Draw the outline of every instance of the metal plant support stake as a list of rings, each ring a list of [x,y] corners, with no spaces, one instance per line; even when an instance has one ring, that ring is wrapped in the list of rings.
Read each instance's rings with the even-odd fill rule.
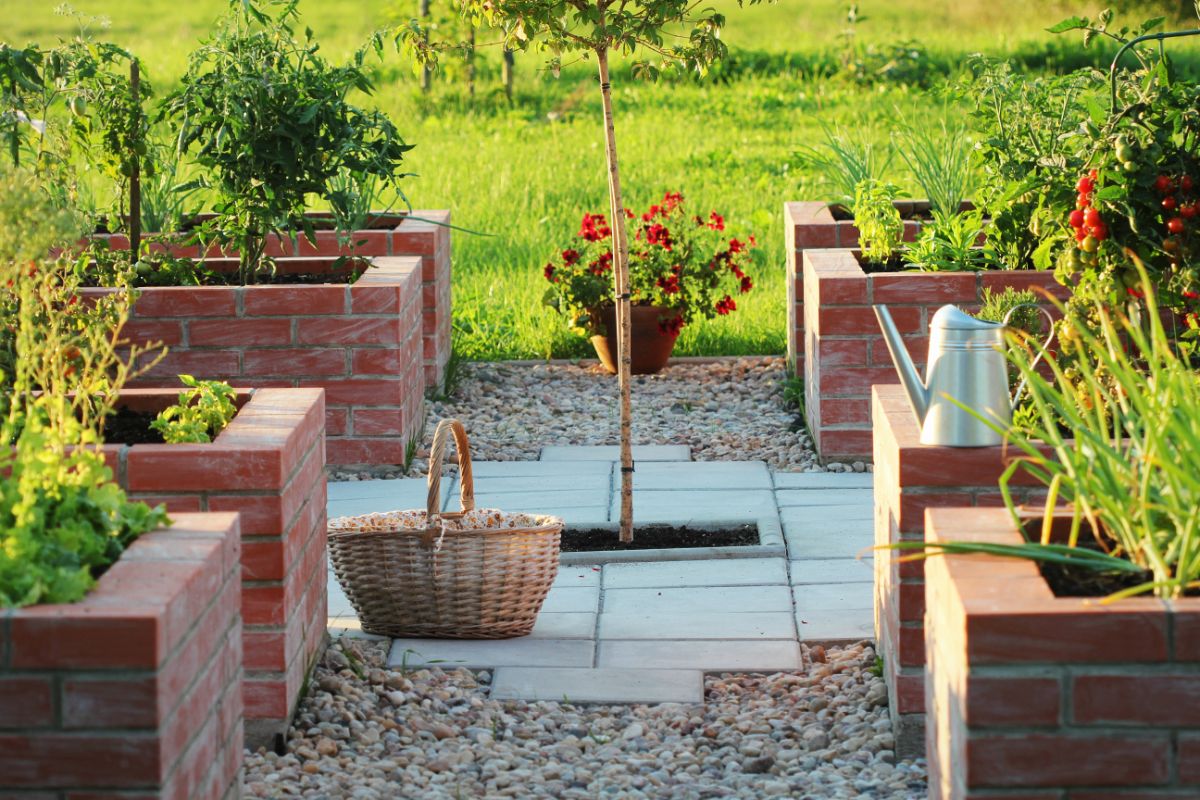
[[[1117,94],[1116,73],[1121,57],[1134,46],[1145,41],[1158,41],[1159,45],[1160,55],[1163,53],[1165,40],[1169,39],[1195,36],[1200,35],[1200,29],[1189,29],[1180,31],[1161,32],[1137,37],[1123,45],[1117,52],[1111,64],[1109,75],[1111,99],[1110,110],[1115,111],[1117,102]]]

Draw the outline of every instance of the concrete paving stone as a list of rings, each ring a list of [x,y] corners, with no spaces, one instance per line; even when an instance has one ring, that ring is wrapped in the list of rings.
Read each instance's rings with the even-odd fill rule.
[[[796,609],[806,611],[838,611],[871,608],[874,601],[873,592],[874,584],[866,582],[822,584],[807,584],[794,586],[792,590]]]
[[[551,495],[560,492],[595,491],[604,493],[606,503],[608,493],[612,491],[611,475],[603,473],[581,475],[569,474],[549,475],[533,478],[526,476],[504,477],[478,477],[474,479],[475,495],[486,494],[527,493],[531,491],[545,492]],[[457,478],[454,491],[457,492]]]
[[[867,521],[829,521],[822,523],[788,523],[784,525],[784,535],[790,559],[827,558],[855,558],[861,555],[869,555],[875,538],[871,523]]]
[[[542,613],[588,612],[593,613],[598,611],[600,592],[598,584],[591,586],[583,586],[575,588],[565,588],[552,587],[542,607]]]
[[[802,668],[799,642],[783,640],[748,641],[744,640],[695,640],[651,641],[611,640],[599,642],[597,661],[598,667],[673,669],[697,669],[708,672],[717,671],[784,671]]]
[[[408,478],[404,479],[352,481],[328,481],[327,486],[328,501],[338,501],[368,498],[385,498],[394,503],[388,508],[407,508],[424,507],[427,494],[427,484],[425,478]],[[442,493],[446,493],[447,481],[443,480]]]
[[[570,612],[548,613],[544,611],[538,617],[529,638],[546,639],[584,639],[591,640],[595,638],[597,625],[597,614],[593,612]]]
[[[539,460],[543,462],[553,461],[560,462],[600,461],[613,462],[620,462],[620,447],[616,445],[582,446],[549,445],[542,448]],[[684,445],[633,445],[632,453],[634,462],[691,461],[691,452],[689,447]]]
[[[410,667],[428,664],[449,669],[460,667],[481,669],[508,666],[592,667],[596,643],[589,639],[550,639],[527,636],[513,639],[485,640],[394,639],[388,658],[388,666],[395,669],[405,663]]]
[[[552,585],[552,591],[556,589],[591,587],[599,587],[601,583],[602,567],[598,565],[573,565],[569,566],[561,566]]]
[[[694,561],[645,562],[610,564],[603,567],[603,584],[606,589],[697,586],[734,586],[783,584],[788,582],[786,562],[782,557],[761,559],[730,559]]]
[[[763,639],[793,639],[795,635],[793,612],[728,613],[662,614],[615,614],[606,611],[600,615],[599,639],[649,639],[653,640],[698,639],[758,640]]]
[[[490,694],[491,698],[501,700],[554,701],[574,703],[703,703],[703,674],[698,670],[645,669],[573,669],[504,667],[496,670]]]
[[[424,509],[426,497],[422,496],[419,501],[414,498],[396,498],[390,497],[360,498],[330,501],[327,506],[327,513],[329,519],[345,516],[354,516],[366,514],[408,509]]]
[[[356,613],[335,577],[330,573],[327,577],[328,617],[355,616]]]
[[[613,464],[608,461],[582,461],[566,463],[560,462],[528,461],[472,461],[473,476],[477,479],[495,477],[520,477],[539,478],[549,476],[574,475],[580,476],[611,475],[613,471]]]
[[[849,583],[860,582],[873,582],[873,559],[810,559],[789,561],[790,578],[792,585]]]
[[[635,490],[633,499],[635,524],[660,522],[676,524],[751,521],[764,517],[776,518],[777,514],[773,493],[767,490],[707,490],[682,488],[675,490]],[[614,492],[610,509],[611,519],[620,519],[620,492]]]
[[[836,473],[820,472],[806,473],[784,472],[776,472],[772,474],[775,489],[838,489],[869,488],[873,487],[873,473]]]
[[[792,599],[788,587],[781,585],[762,586],[607,589],[604,596],[604,614],[630,615],[655,614],[668,616],[698,613],[753,613],[792,610]]]
[[[794,506],[817,507],[861,505],[872,510],[874,506],[874,494],[872,489],[826,489],[812,490],[790,489],[777,489],[775,494],[780,509]]]
[[[681,491],[702,489],[719,491],[736,490],[773,489],[773,484],[765,462],[757,461],[736,462],[732,461],[710,461],[706,462],[653,462],[635,466],[634,490],[660,490]]]
[[[585,518],[595,518],[595,509],[602,509],[607,519],[610,494],[606,491],[582,491],[541,492],[537,491],[516,492],[495,494],[475,491],[475,508],[499,508],[505,511],[536,513],[550,513],[547,509],[591,509],[585,514],[566,515],[564,520],[572,517]],[[445,507],[448,511],[459,511],[459,499],[454,495],[447,499]]]
[[[818,642],[855,641],[874,638],[874,628],[873,611],[870,607],[865,609],[843,610],[797,611],[796,618],[800,640],[807,643]]]
[[[804,506],[783,507],[779,509],[779,518],[785,528],[789,525],[797,526],[824,525],[837,522],[856,523],[871,526],[874,521],[874,507],[869,504],[852,504],[850,505]]]

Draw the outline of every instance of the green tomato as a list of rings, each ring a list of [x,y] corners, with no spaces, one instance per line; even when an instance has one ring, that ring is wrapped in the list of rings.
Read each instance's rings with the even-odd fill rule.
[[[1140,166],[1135,162],[1131,160],[1125,160],[1122,164],[1123,171],[1127,174],[1132,174],[1137,172]]]
[[[1136,155],[1133,149],[1127,145],[1123,146],[1119,145],[1116,150],[1116,158],[1122,162],[1131,162]]]
[[[1093,254],[1098,250],[1099,245],[1099,241],[1096,237],[1089,235],[1083,239],[1080,245],[1081,249],[1086,253]]]

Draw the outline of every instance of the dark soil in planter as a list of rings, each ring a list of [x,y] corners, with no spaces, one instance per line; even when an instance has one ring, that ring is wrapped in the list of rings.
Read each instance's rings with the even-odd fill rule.
[[[869,262],[859,257],[859,262],[864,272],[869,274],[890,273],[906,271],[911,271],[915,272],[919,271],[914,265],[905,261],[900,254],[894,254],[887,262],[880,264]]]
[[[114,415],[109,417],[106,421],[104,432],[104,441],[113,444],[163,444],[164,440],[161,434],[150,427],[150,423],[156,418],[157,414],[150,412],[142,412],[119,408]]]
[[[1106,573],[1086,568],[1055,563],[1037,562],[1039,570],[1056,597],[1080,597],[1095,598],[1104,597],[1120,591],[1144,584],[1152,580],[1152,573],[1148,571],[1140,573]],[[1089,526],[1085,522],[1080,534],[1078,547],[1093,552],[1104,552],[1094,539]],[[1040,520],[1025,525],[1025,538],[1029,541],[1037,541],[1040,534]],[[1200,596],[1200,590],[1194,589],[1184,593],[1189,596]],[[1066,542],[1056,532],[1055,541]],[[1056,527],[1061,527],[1061,523],[1056,519]],[[1143,596],[1153,596],[1148,592]]]
[[[752,523],[725,529],[699,529],[686,526],[650,525],[635,527],[633,543],[620,543],[618,530],[604,528],[582,529],[568,529],[563,532],[561,546],[562,552],[643,550],[665,548],[691,548],[759,545],[760,541],[757,526]]]

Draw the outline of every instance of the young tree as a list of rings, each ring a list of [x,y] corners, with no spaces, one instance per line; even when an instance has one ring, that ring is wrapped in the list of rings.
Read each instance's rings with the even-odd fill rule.
[[[727,49],[719,36],[725,17],[711,9],[699,10],[695,0],[463,0],[464,9],[476,25],[485,22],[504,33],[504,47],[514,50],[537,49],[550,54],[550,67],[556,75],[564,57],[596,58],[602,102],[610,201],[610,216],[614,242],[614,286],[618,322],[622,496],[620,540],[632,541],[632,472],[630,389],[630,286],[628,270],[628,250],[611,91],[609,53],[646,54],[651,58],[634,62],[634,75],[655,79],[664,70],[687,70],[704,74],[710,64],[724,56]],[[435,53],[417,50],[417,57],[432,58]],[[738,0],[739,4],[757,4],[761,0]]]

